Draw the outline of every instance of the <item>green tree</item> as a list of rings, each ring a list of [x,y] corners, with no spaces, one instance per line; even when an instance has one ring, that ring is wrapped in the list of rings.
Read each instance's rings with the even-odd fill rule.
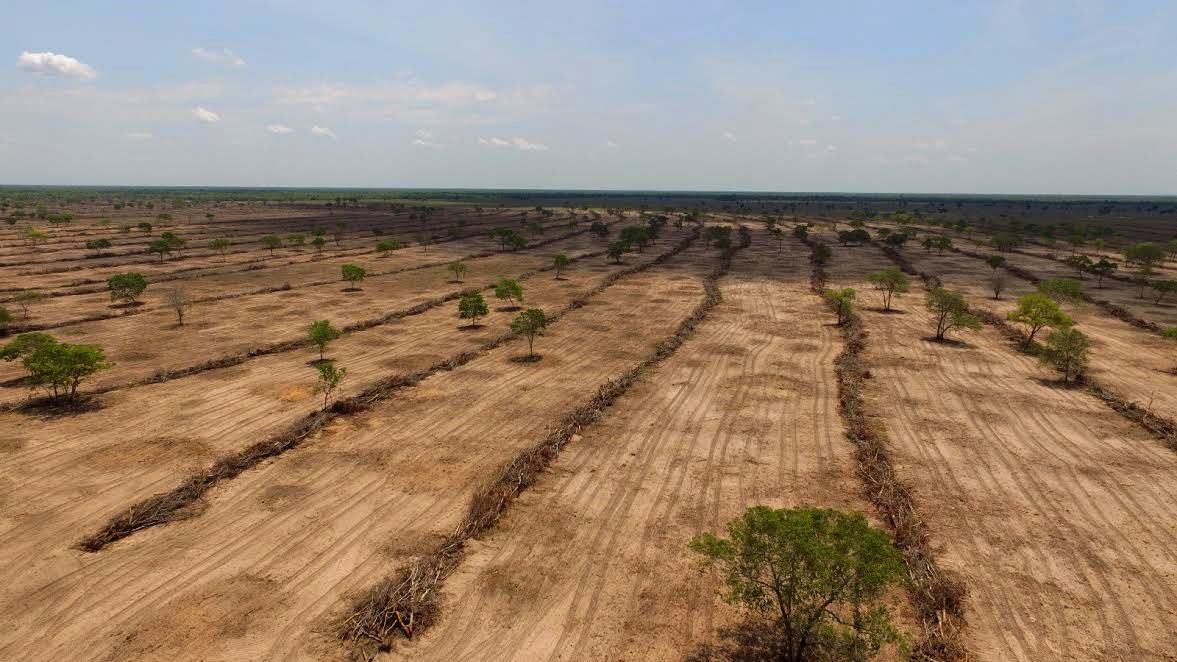
[[[50,237],[48,234],[30,226],[25,229],[22,237],[26,244],[30,246],[35,250]]]
[[[1087,367],[1089,344],[1088,338],[1080,330],[1071,327],[1051,331],[1047,338],[1040,359],[1045,363],[1053,367],[1062,374],[1064,383],[1070,382],[1071,378],[1081,375]]]
[[[990,255],[985,260],[990,268],[995,271],[1006,263],[1006,259],[1004,256],[996,255]]]
[[[450,263],[446,266],[447,271],[453,274],[453,278],[455,282],[460,283],[462,282],[462,277],[468,270],[467,265],[461,260],[457,260]]]
[[[147,289],[147,282],[145,277],[136,272],[129,272],[112,275],[107,279],[111,301],[120,301],[126,304],[133,304],[137,302],[137,298]]]
[[[513,334],[525,336],[528,340],[529,352],[529,358],[534,358],[533,346],[535,337],[545,335],[547,321],[543,310],[532,308],[519,313],[511,324],[511,330]]]
[[[1142,276],[1150,275],[1156,266],[1164,260],[1165,251],[1162,246],[1152,242],[1143,242],[1129,246],[1125,251],[1125,257],[1128,262],[1138,266],[1139,272]]]
[[[823,296],[833,305],[837,313],[838,319],[838,324],[844,324],[849,318],[853,311],[853,302],[857,292],[852,288],[844,288],[842,289],[827,289],[823,292]]]
[[[600,221],[595,221],[590,224],[589,232],[603,239],[607,237],[609,233],[609,229],[608,225]]]
[[[727,526],[727,539],[706,532],[693,539],[689,548],[703,556],[705,565],[717,568],[725,579],[724,601],[744,607],[757,617],[771,621],[783,647],[782,659],[791,662],[824,659],[865,660],[877,654],[884,645],[902,641],[882,600],[889,589],[904,582],[905,566],[886,533],[870,526],[862,514],[808,507],[777,509],[755,505]]]
[[[318,347],[320,354],[320,361],[324,361],[324,354],[327,344],[332,341],[339,338],[342,334],[340,330],[332,326],[328,320],[317,320],[312,323],[309,328],[308,335],[311,343]]]
[[[306,242],[306,235],[299,233],[287,235],[286,241],[288,245],[299,247],[304,246]]]
[[[970,313],[966,302],[961,294],[941,288],[935,288],[927,293],[925,301],[927,308],[932,314],[936,323],[936,340],[944,340],[948,332],[954,328],[978,331],[982,328],[980,321],[975,315]]]
[[[508,309],[514,309],[524,302],[523,289],[516,280],[504,278],[495,285],[495,295],[498,299],[507,301],[508,305]]]
[[[7,335],[9,326],[13,323],[14,317],[10,311],[4,306],[0,305],[0,336]]]
[[[362,282],[366,276],[366,270],[358,265],[350,264],[342,264],[341,269],[342,279],[349,282],[349,289],[357,289],[357,283]]]
[[[322,410],[327,412],[329,400],[331,393],[337,389],[339,385],[347,374],[347,369],[336,367],[333,361],[321,360],[315,365],[318,375],[315,391],[323,393],[323,401]]]
[[[21,359],[23,367],[29,372],[31,385],[45,387],[52,399],[76,399],[79,385],[87,377],[112,366],[107,360],[101,347],[94,345],[60,343],[46,333],[20,334],[0,351],[0,358],[7,360]]]
[[[272,257],[274,255],[274,251],[282,246],[282,239],[276,235],[266,235],[261,238],[261,242],[265,248],[269,250]]]
[[[177,316],[177,322],[179,326],[183,325],[185,313],[192,308],[194,302],[187,290],[181,287],[175,287],[166,291],[165,296],[165,304],[174,311]]]
[[[558,254],[553,258],[553,262],[555,273],[555,279],[559,281],[561,271],[571,264],[571,260],[566,254]]]
[[[637,247],[638,252],[642,252],[645,246],[649,243],[650,239],[649,231],[646,227],[636,226],[629,226],[622,229],[618,239],[628,245]]]
[[[95,257],[100,256],[102,250],[113,247],[109,239],[101,238],[94,240],[86,241],[85,246],[87,249],[95,252]]]
[[[623,254],[628,250],[628,246],[624,242],[616,241],[611,243],[607,251],[607,254],[609,258],[614,260],[614,262],[620,264]]]
[[[1163,297],[1167,294],[1177,292],[1177,280],[1162,280],[1152,282],[1151,286],[1157,294],[1157,297],[1154,303],[1159,304]]]
[[[1099,260],[1090,265],[1088,271],[1096,277],[1097,281],[1097,288],[1101,288],[1103,279],[1117,270],[1117,265],[1106,258],[1101,256]]]
[[[953,242],[949,237],[943,236],[939,236],[934,239],[933,246],[937,249],[939,254],[943,254],[944,250],[953,248]]]
[[[1017,308],[1008,314],[1008,319],[1013,322],[1024,324],[1029,328],[1029,333],[1025,342],[1027,346],[1032,343],[1036,334],[1043,328],[1062,329],[1071,327],[1074,323],[1071,317],[1062,310],[1057,301],[1049,296],[1039,292],[1026,294],[1019,298]]]
[[[378,254],[385,257],[391,251],[397,250],[401,247],[399,242],[386,240],[378,242],[375,249]]]
[[[827,245],[823,243],[817,243],[812,247],[810,259],[812,262],[819,265],[825,265],[832,257],[832,249]]]
[[[489,312],[488,306],[480,293],[475,291],[471,291],[464,294],[459,301],[458,310],[460,319],[470,319],[470,327],[474,327],[478,318],[486,316]]]
[[[1064,263],[1074,269],[1079,279],[1083,280],[1083,274],[1088,272],[1094,266],[1092,261],[1087,255],[1071,255],[1064,260]]]
[[[146,252],[151,253],[158,254],[160,258],[161,262],[163,262],[168,254],[171,253],[173,246],[171,242],[163,238],[159,238],[149,243]]]
[[[988,277],[988,283],[991,290],[993,291],[995,300],[1000,300],[1002,292],[1006,289],[1007,283],[1007,274],[1003,271],[994,270]]]
[[[150,233],[153,229],[152,224],[147,222],[141,222],[137,224],[137,228],[141,231],[145,233]]]
[[[319,234],[312,239],[311,243],[315,248],[317,253],[321,253],[325,245],[326,241],[324,237]]]
[[[28,319],[30,306],[41,301],[45,298],[44,294],[35,290],[22,290],[14,295],[13,300],[17,305],[21,307],[24,319]]]
[[[224,261],[228,249],[231,245],[230,241],[223,238],[210,241],[209,248],[221,254],[222,261]]]
[[[882,295],[885,311],[891,311],[892,296],[906,294],[910,289],[910,278],[897,267],[890,267],[868,275],[867,279]]]
[[[1047,296],[1059,303],[1066,302],[1076,302],[1082,300],[1082,285],[1078,280],[1062,278],[1060,279],[1050,279],[1039,282],[1037,286],[1038,292]]]

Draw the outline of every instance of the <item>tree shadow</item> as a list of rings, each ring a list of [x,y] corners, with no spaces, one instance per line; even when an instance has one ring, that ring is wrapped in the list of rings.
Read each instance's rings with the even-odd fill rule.
[[[564,281],[568,280],[567,278],[558,276],[554,278],[554,280],[559,281]]]
[[[499,307],[495,309],[495,312],[514,312],[522,310],[522,306],[515,305],[513,306],[509,306]]]
[[[49,396],[33,397],[20,404],[20,410],[45,420],[49,420],[79,415],[100,410],[104,407],[96,397],[80,395],[72,399],[61,397],[55,399]]]
[[[21,376],[0,382],[0,388],[11,388],[25,386],[29,386],[29,377],[27,376]]]
[[[362,288],[354,287],[347,287],[342,289],[339,291],[346,293],[352,293],[363,292]]]
[[[932,343],[960,349],[965,349],[972,348],[974,346],[963,340],[952,338],[937,338],[934,336],[925,336],[922,340]]]
[[[326,357],[322,358],[318,358],[312,359],[306,362],[305,365],[317,369],[320,365],[333,363],[334,359],[330,357]]]
[[[760,620],[746,619],[741,623],[720,628],[714,641],[699,644],[696,649],[688,654],[685,659],[689,662],[757,662],[765,660],[782,660],[787,658],[787,648],[778,631],[771,625]]]
[[[132,302],[127,302],[115,304],[111,304],[109,307],[113,309],[132,309],[140,307],[146,304],[141,301],[134,301]]]
[[[458,331],[467,332],[471,332],[476,331],[482,329],[486,325],[480,324],[463,324],[458,327]]]
[[[1070,381],[1064,382],[1061,377],[1045,378],[1047,377],[1032,377],[1031,379],[1041,386],[1057,390],[1079,390],[1083,388],[1084,384],[1082,378],[1072,378]]]
[[[462,284],[465,282],[464,281],[452,279],[445,282],[448,284]]]
[[[894,308],[889,309],[885,309],[881,307],[875,307],[866,309],[872,312],[885,315],[906,315],[908,312]]]
[[[534,354],[532,355],[522,355],[509,358],[509,362],[519,364],[526,364],[539,362],[544,357],[539,354]]]

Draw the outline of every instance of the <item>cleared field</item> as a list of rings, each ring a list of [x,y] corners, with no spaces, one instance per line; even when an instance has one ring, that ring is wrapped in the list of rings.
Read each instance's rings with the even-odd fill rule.
[[[12,600],[2,610],[20,622],[21,639],[0,646],[3,655],[85,654],[91,658],[166,657],[173,655],[261,657],[294,655],[314,639],[312,630],[350,592],[394,569],[449,528],[460,517],[470,489],[514,450],[530,442],[565,409],[594,392],[596,385],[641,359],[701,297],[700,272],[707,268],[714,250],[692,249],[662,266],[617,282],[584,307],[566,314],[538,347],[545,359],[532,365],[511,361],[520,351],[518,341],[494,350],[454,371],[441,374],[360,415],[341,421],[310,442],[214,490],[205,511],[195,518],[143,532],[92,556],[59,546],[52,562],[10,576]],[[95,615],[60,628],[63,608]]]
[[[495,533],[480,541],[462,570],[450,580],[440,625],[394,655],[417,659],[680,659],[715,641],[717,629],[738,624],[737,612],[716,598],[717,578],[700,572],[686,545],[697,533],[719,530],[750,505],[813,505],[863,511],[850,444],[842,437],[831,361],[840,348],[839,337],[820,301],[809,292],[807,248],[791,241],[780,254],[766,232],[754,233],[752,246],[736,256],[730,274],[720,281],[724,300],[681,350],[627,394],[623,403],[566,449],[540,484],[524,495]]]
[[[915,296],[898,300],[902,313],[883,314],[866,305],[860,307],[870,333],[870,395],[890,438],[901,472],[916,489],[936,541],[942,545],[941,561],[967,579],[970,648],[978,659],[1025,660],[1060,659],[1173,659],[1177,636],[1172,626],[1177,609],[1177,555],[1171,522],[1177,514],[1177,497],[1168,487],[1177,464],[1177,455],[1082,391],[1058,388],[1035,361],[1011,350],[1005,340],[993,329],[965,336],[963,345],[929,342],[933,323]],[[869,289],[862,277],[888,263],[873,247],[836,251],[831,284]]]

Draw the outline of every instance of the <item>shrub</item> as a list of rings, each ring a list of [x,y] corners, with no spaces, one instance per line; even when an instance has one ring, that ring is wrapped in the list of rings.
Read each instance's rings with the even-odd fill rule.
[[[4,306],[0,305],[0,335],[6,335],[9,327],[13,323],[14,317],[10,311]]]
[[[1177,342],[1177,326],[1166,328],[1162,333],[1162,337],[1172,341]],[[1177,367],[1173,369],[1177,372]]]
[[[689,548],[703,556],[705,566],[717,567],[725,580],[724,601],[742,606],[756,617],[770,621],[782,649],[779,659],[795,662],[823,659],[863,660],[875,655],[884,645],[902,641],[882,600],[890,587],[901,584],[906,574],[902,558],[885,532],[871,527],[862,514],[808,507],[776,509],[756,505],[728,525],[726,539],[705,532],[692,540]]]
[[[620,264],[623,254],[628,250],[628,246],[624,242],[616,241],[611,243],[607,251],[607,256],[615,261],[613,262]]]
[[[324,355],[325,349],[328,343],[340,337],[342,333],[340,330],[332,326],[328,320],[317,320],[312,323],[309,328],[308,335],[311,343],[318,347],[320,354],[320,361],[324,360]]]
[[[1006,259],[1004,256],[996,255],[990,255],[985,260],[990,268],[995,271],[1006,263]]]
[[[561,271],[571,263],[571,259],[565,254],[559,254],[553,257],[553,262],[555,273],[555,279],[559,279]]]
[[[609,232],[609,228],[608,225],[600,221],[595,221],[590,224],[589,231],[590,233],[595,235],[602,239],[608,236]]]
[[[816,243],[812,248],[810,257],[810,261],[818,265],[825,265],[832,257],[832,250],[827,244],[821,243]]]
[[[260,240],[264,247],[270,251],[271,256],[273,256],[275,250],[282,246],[282,239],[276,235],[265,235]]]
[[[130,304],[135,303],[137,299],[146,289],[148,284],[144,276],[136,272],[129,272],[112,275],[108,279],[108,287],[110,291],[111,301],[119,301]]]
[[[1032,342],[1035,336],[1041,329],[1048,327],[1055,329],[1061,329],[1068,328],[1073,325],[1073,321],[1061,308],[1056,300],[1042,293],[1030,293],[1018,298],[1018,308],[1008,314],[1008,320],[1024,324],[1030,329],[1026,342],[1027,347]]]
[[[227,251],[231,244],[229,240],[222,238],[210,241],[209,248],[221,254],[222,260],[225,258]]]
[[[350,264],[342,264],[341,269],[342,279],[349,282],[349,287],[354,289],[359,282],[363,281],[366,276],[366,270],[358,265]]]
[[[857,292],[852,288],[844,288],[839,290],[833,289],[827,289],[823,292],[823,296],[834,305],[838,318],[838,324],[843,324],[848,320],[853,310],[853,302]]]
[[[141,222],[136,225],[137,229],[146,233],[150,233],[153,228],[152,224],[147,222]]]
[[[524,299],[522,287],[515,280],[511,279],[503,278],[495,285],[495,294],[496,298],[507,301],[509,308],[515,308],[519,304],[523,303]]]
[[[1087,366],[1089,343],[1088,338],[1078,329],[1068,327],[1052,331],[1046,340],[1044,348],[1040,358],[1045,363],[1053,367],[1062,374],[1064,383],[1069,382],[1072,377],[1076,377],[1082,374]]]
[[[453,277],[456,282],[461,283],[462,281],[462,277],[468,270],[467,265],[461,260],[457,260],[446,265],[446,270],[453,274]]]
[[[488,306],[480,293],[475,291],[471,291],[463,295],[459,301],[458,310],[460,319],[469,319],[471,327],[475,326],[477,319],[486,316],[489,312]]]
[[[32,385],[45,387],[52,399],[76,399],[78,388],[83,379],[113,365],[107,361],[101,346],[93,345],[60,343],[47,334],[41,333],[20,334],[0,351],[0,358],[11,361],[20,358],[24,367],[29,373]]]
[[[323,411],[327,411],[330,395],[336,389],[347,374],[346,368],[339,368],[331,361],[322,360],[315,365],[318,374],[318,378],[315,390],[322,393],[324,398],[322,407]]]
[[[317,252],[321,253],[326,242],[325,238],[321,235],[317,235],[312,239],[311,243],[315,248]]]
[[[1037,286],[1038,292],[1045,295],[1055,301],[1060,303],[1066,301],[1075,302],[1082,299],[1082,284],[1077,280],[1061,278],[1063,279],[1052,279],[1041,281]]]
[[[910,289],[910,278],[897,267],[889,267],[868,275],[867,280],[874,285],[875,289],[879,290],[883,298],[885,311],[891,310],[892,296],[907,293]]]
[[[84,246],[89,250],[94,251],[96,256],[100,255],[102,250],[109,248],[113,245],[108,239],[102,238],[101,239],[86,241]]]
[[[306,244],[306,237],[304,234],[296,233],[287,236],[286,240],[289,245],[301,247]]]
[[[399,242],[386,240],[378,242],[375,249],[377,253],[384,256],[391,251],[401,249]]]
[[[935,339],[944,340],[948,332],[954,328],[977,331],[981,329],[980,320],[969,312],[968,306],[961,294],[941,288],[936,288],[927,293],[925,302],[928,309],[933,315],[936,323]]]
[[[535,337],[545,335],[547,319],[542,309],[533,309],[522,311],[513,321],[511,325],[511,331],[516,335],[522,335],[527,338],[529,347],[529,357],[534,357],[533,346]]]

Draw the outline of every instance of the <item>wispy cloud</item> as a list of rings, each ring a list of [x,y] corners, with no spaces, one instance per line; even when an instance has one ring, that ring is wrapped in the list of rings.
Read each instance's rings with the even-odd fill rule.
[[[440,149],[442,146],[432,140],[433,136],[432,130],[424,129],[419,129],[414,132],[414,137],[412,144],[417,146]]]
[[[33,52],[23,51],[19,56],[17,62],[18,68],[35,74],[77,79],[82,80],[91,80],[97,78],[97,71],[92,67],[72,57],[51,52]]]
[[[514,137],[509,140],[497,137],[484,138],[480,137],[477,142],[482,145],[494,147],[513,147],[521,151],[548,151],[549,147],[545,144],[531,141],[521,137]]]
[[[201,122],[210,124],[220,122],[221,118],[220,114],[205,108],[201,106],[197,106],[191,110],[191,115]]]
[[[327,137],[333,139],[337,139],[336,133],[330,128],[314,125],[310,130],[311,134]]]
[[[722,139],[728,142],[737,142],[738,138],[733,132],[724,130],[721,134]]]
[[[609,148],[617,148],[620,146],[615,141],[611,139],[607,139],[605,142],[605,146]]]
[[[126,134],[127,138],[134,141],[145,141],[152,140],[154,137],[151,132],[141,131],[134,132],[130,132]]]
[[[271,124],[266,127],[266,129],[270,134],[283,135],[293,133],[294,129],[288,126],[280,124]]]
[[[246,66],[246,61],[231,50],[227,48],[218,51],[197,47],[190,52],[198,59],[215,64],[237,68]]]

